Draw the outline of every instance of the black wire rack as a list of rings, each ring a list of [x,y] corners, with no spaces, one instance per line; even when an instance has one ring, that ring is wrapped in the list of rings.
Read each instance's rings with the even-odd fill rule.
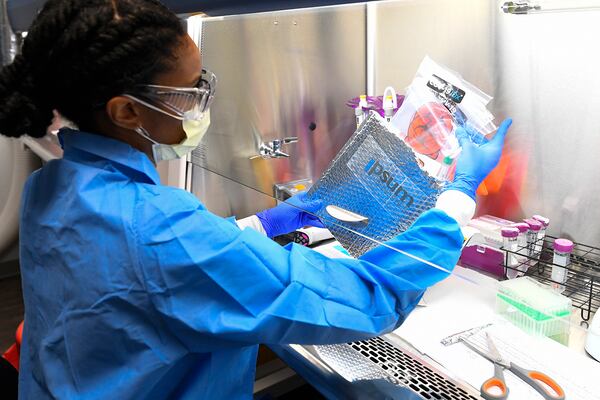
[[[541,239],[524,247],[518,246],[515,251],[502,248],[506,253],[504,260],[505,274],[509,270],[516,270],[547,285],[561,285],[565,287],[562,294],[572,299],[573,306],[580,309],[581,317],[586,323],[594,312],[600,308],[600,248],[578,243],[576,243],[570,258],[570,263],[565,267],[566,281],[561,283],[552,279],[552,267],[563,267],[553,264],[553,243],[556,238],[548,235]],[[509,266],[506,261],[513,254],[512,260],[517,260]]]

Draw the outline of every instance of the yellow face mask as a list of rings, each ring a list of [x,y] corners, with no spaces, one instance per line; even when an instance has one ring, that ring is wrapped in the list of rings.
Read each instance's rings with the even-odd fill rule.
[[[152,149],[154,161],[157,162],[178,159],[186,155],[195,149],[200,143],[210,125],[210,109],[202,113],[197,113],[190,111],[185,115],[182,124],[186,137],[183,141],[178,144],[163,144],[158,142],[151,138],[147,130],[140,126],[135,130],[139,135],[152,142]]]

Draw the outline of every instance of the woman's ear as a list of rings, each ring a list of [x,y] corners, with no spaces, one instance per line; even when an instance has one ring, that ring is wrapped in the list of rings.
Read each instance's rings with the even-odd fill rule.
[[[108,117],[114,125],[130,130],[134,130],[141,125],[140,112],[138,105],[134,100],[124,96],[116,96],[109,100],[106,105],[106,112]]]

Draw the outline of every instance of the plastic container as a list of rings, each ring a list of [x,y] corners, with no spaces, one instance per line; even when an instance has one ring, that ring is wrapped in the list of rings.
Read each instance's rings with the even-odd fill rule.
[[[384,116],[385,120],[389,123],[394,115],[396,110],[398,109],[397,99],[397,95],[393,87],[387,87],[384,91],[382,106],[383,106]]]
[[[485,215],[471,220],[467,225],[479,230],[486,240],[486,244],[499,249],[503,246],[503,239],[500,231],[504,228],[514,226],[514,222],[491,216]]]
[[[505,258],[505,263],[506,269],[505,273],[507,278],[511,279],[515,278],[520,275],[518,268],[518,262],[515,253],[518,247],[518,243],[519,229],[511,227],[502,228],[501,233],[503,240],[503,246],[506,251]]]
[[[449,176],[451,169],[452,165],[455,161],[450,157],[445,157],[441,164],[440,163],[440,168],[438,173],[437,175],[437,179],[441,181],[445,181],[449,180]]]
[[[538,233],[537,243],[539,243],[541,253],[542,249],[547,230],[550,223],[550,219],[541,215],[535,215],[531,218],[541,223],[542,224],[542,228],[541,229]]]
[[[366,118],[368,115],[368,109],[367,96],[365,95],[360,95],[359,98],[360,99],[355,111],[356,124],[358,128]]]
[[[512,226],[519,230],[519,245],[520,247],[524,247],[526,250],[527,244],[527,234],[529,231],[529,225],[523,222],[519,222],[521,223],[516,223]]]
[[[503,278],[505,273],[504,262],[504,252],[498,249],[482,245],[477,245],[475,246],[470,246],[463,249],[459,262],[460,265],[464,267],[477,270],[489,275],[499,278]]]
[[[519,270],[524,273],[528,270],[529,266],[528,259],[528,251],[527,234],[529,231],[529,226],[525,223],[517,223],[512,225],[519,230],[519,235],[517,241],[518,244],[517,249],[517,259],[519,266]]]
[[[533,258],[539,257],[542,249],[542,243],[538,241],[538,235],[542,229],[543,225],[542,223],[534,219],[525,219],[524,221],[529,227],[529,231],[527,234],[527,239],[529,251],[528,252],[529,256]]]
[[[509,227],[514,225],[513,221],[508,220],[498,217],[486,214],[479,217],[478,219],[485,220],[493,223],[499,226],[504,226]]]
[[[379,96],[372,96],[363,95],[351,99],[346,102],[347,107],[352,108],[357,118],[357,127],[365,119],[369,116],[370,111],[373,111],[377,113],[383,118],[385,118],[386,112],[384,109],[385,98],[390,96],[389,95]],[[393,114],[397,111],[403,102],[405,96],[396,94],[392,87],[388,87],[384,93],[391,93],[392,97]],[[388,108],[390,103],[385,103]],[[391,113],[388,109],[387,114]],[[392,126],[388,125],[388,129]]]
[[[570,263],[570,256],[573,250],[574,246],[573,242],[567,239],[560,238],[555,240],[553,246],[554,250],[552,271],[551,275],[552,281],[552,287],[557,291],[561,293],[563,292],[565,288],[564,284],[567,278],[567,267]]]
[[[564,345],[568,344],[570,328],[570,318],[572,310],[572,303],[571,299],[558,293],[551,288],[528,277],[522,277],[500,282],[496,298],[496,312],[526,332],[536,336],[546,336]]]
[[[504,266],[506,254],[505,250],[500,250],[503,246],[503,238],[501,233],[502,229],[514,225],[514,222],[487,215],[469,221],[468,227],[477,230],[482,236],[485,243],[467,247],[462,252],[460,260],[460,265],[470,268],[478,270],[490,275],[501,278],[505,276],[506,270]]]

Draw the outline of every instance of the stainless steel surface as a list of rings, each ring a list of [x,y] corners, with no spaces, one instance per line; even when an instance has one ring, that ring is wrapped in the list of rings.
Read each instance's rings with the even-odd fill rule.
[[[289,137],[281,139],[276,139],[265,143],[261,143],[259,147],[259,153],[256,157],[260,157],[264,159],[277,158],[288,158],[291,156],[287,153],[283,152],[282,148],[283,149],[285,145],[296,143],[298,142],[298,137]]]
[[[592,245],[600,242],[600,191],[594,186],[600,162],[595,152],[600,146],[600,120],[594,116],[600,109],[600,54],[595,50],[600,32],[600,12],[594,11],[523,15],[504,14],[501,9],[503,0],[405,0],[368,3],[368,14],[364,5],[261,14],[205,21],[204,64],[219,73],[222,82],[214,107],[214,124],[207,136],[205,150],[196,152],[193,162],[264,193],[271,193],[272,183],[304,178],[316,179],[353,131],[353,114],[344,104],[347,99],[364,92],[367,80],[375,93],[381,94],[386,86],[393,85],[400,93],[410,83],[421,60],[426,55],[459,72],[469,81],[494,96],[491,108],[498,121],[510,115],[514,119],[505,150],[510,160],[504,179],[497,192],[479,201],[479,211],[517,220],[538,213],[551,218],[549,233]],[[236,186],[219,179],[211,181],[212,186],[203,186],[193,177],[193,191],[212,208],[222,208],[243,217],[273,203],[265,199],[256,202],[251,194],[240,206],[231,204],[238,195]],[[299,136],[287,159],[251,160],[261,143],[285,136]],[[213,191],[226,194],[214,200],[208,195]],[[309,130],[310,122],[317,123],[314,131]],[[233,190],[224,193],[226,184]]]
[[[17,44],[16,37],[11,29],[9,20],[6,0],[0,0],[0,57],[1,57],[0,61],[2,66],[6,65],[12,62],[17,52]]]
[[[514,220],[542,213],[551,219],[549,233],[592,245],[600,243],[600,191],[595,186],[600,160],[596,155],[600,142],[600,120],[595,115],[600,111],[600,54],[595,50],[600,32],[599,11],[528,15],[508,15],[500,11],[503,1],[457,0],[413,0],[369,4],[370,20],[375,25],[370,76],[376,93],[382,93],[386,86],[392,85],[401,92],[410,82],[420,61],[426,55],[461,73],[463,77],[494,97],[491,109],[498,121],[509,116],[514,119],[505,150],[512,161],[499,192],[481,199],[478,204],[480,213],[488,213]]]
[[[315,355],[333,370],[340,375],[346,380],[350,382],[361,380],[378,379],[387,379],[392,380],[396,383],[394,378],[389,376],[385,371],[374,363],[370,361],[368,357],[353,349],[351,345],[347,344],[333,344],[335,345],[307,346],[305,347]]]
[[[510,115],[516,120],[508,138],[510,151],[524,160],[518,166],[525,174],[522,188],[517,193],[503,193],[499,200],[510,201],[515,195],[519,197],[518,208],[506,215],[509,219],[541,213],[551,219],[549,233],[555,236],[565,236],[594,246],[600,243],[600,191],[596,186],[600,164],[597,154],[600,147],[600,120],[597,116],[600,109],[600,53],[591,49],[597,48],[597,39],[600,35],[600,11],[515,16],[495,13],[494,29],[496,69],[494,110],[499,116]],[[496,201],[497,209],[501,205]]]
[[[324,393],[334,392],[339,389],[344,398],[365,398],[363,383],[376,380],[387,381],[398,388],[402,388],[408,397],[386,397],[382,391],[378,394],[371,390],[367,392],[375,398],[402,398],[476,400],[480,398],[478,392],[463,383],[453,380],[445,371],[429,362],[422,356],[411,350],[409,346],[395,338],[391,340],[384,336],[367,340],[344,344],[316,346],[280,346],[287,351],[283,356],[287,364],[294,364],[297,372]],[[316,373],[321,379],[311,380],[311,376]],[[282,351],[276,351],[280,356]],[[301,359],[301,363],[295,362]]]
[[[492,29],[493,15],[501,13],[494,1],[468,0],[405,0],[399,1],[376,2],[369,4],[370,22],[374,27],[372,43],[373,58],[372,62],[373,68],[369,73],[374,81],[375,94],[382,94],[386,86],[393,86],[399,94],[403,94],[411,82],[423,58],[428,55],[437,62],[459,72],[466,79],[487,93],[494,93],[494,58]]]
[[[258,190],[254,188],[243,185],[225,176],[211,171],[193,164],[189,164],[191,167],[191,192],[196,195],[210,211],[218,215],[225,216],[235,216],[239,219],[252,214],[261,209],[276,206],[276,201],[273,197],[273,188],[266,185]],[[266,166],[267,161],[260,158],[252,161],[258,170],[262,169],[265,175],[272,173]],[[275,179],[268,179],[272,182]]]
[[[274,185],[273,190],[275,199],[279,201],[285,201],[290,197],[299,193],[299,192],[308,190],[311,187],[313,183],[311,179],[303,179],[287,182],[281,182]]]
[[[355,129],[354,114],[345,104],[347,100],[366,91],[365,44],[365,5],[354,5],[208,19],[204,20],[202,46],[203,64],[219,75],[219,86],[211,112],[212,123],[201,148],[193,153],[192,191],[212,210],[222,215],[234,214],[240,218],[272,205],[273,201],[257,192],[272,195],[273,184],[299,179],[318,177]],[[260,144],[284,137],[298,137],[298,143],[286,147],[289,158],[270,159],[250,158],[259,154]],[[254,195],[248,188],[257,189]]]

